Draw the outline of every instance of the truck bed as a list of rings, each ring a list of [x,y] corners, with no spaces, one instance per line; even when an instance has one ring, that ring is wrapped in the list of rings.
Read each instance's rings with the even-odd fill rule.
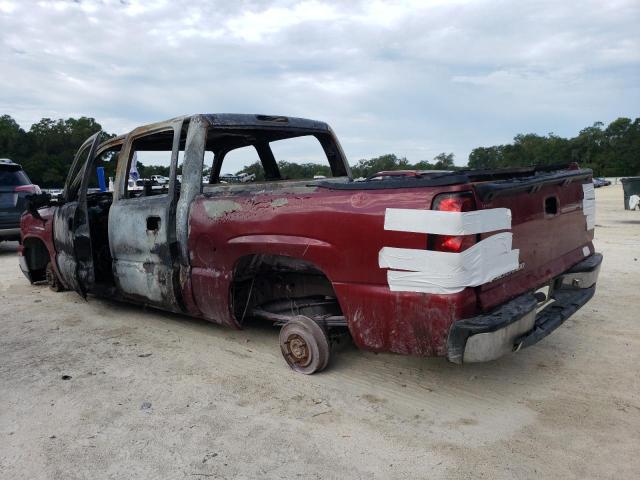
[[[591,170],[578,168],[575,164],[535,167],[524,167],[495,170],[464,170],[452,172],[424,172],[413,175],[390,176],[379,180],[341,184],[322,183],[321,186],[328,189],[397,191],[418,188],[442,191],[451,186],[457,191],[468,188],[474,193],[476,210],[509,209],[512,228],[481,233],[475,239],[478,243],[499,233],[510,232],[512,236],[512,249],[519,252],[518,268],[496,279],[476,287],[479,308],[483,311],[488,311],[500,304],[525,292],[543,286],[555,276],[566,270],[594,252],[592,243],[594,210]],[[416,190],[413,195],[420,196]]]

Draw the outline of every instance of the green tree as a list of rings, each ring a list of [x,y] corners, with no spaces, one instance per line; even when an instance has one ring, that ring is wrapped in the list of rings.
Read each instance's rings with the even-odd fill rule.
[[[64,184],[69,168],[78,148],[88,137],[101,129],[100,125],[92,118],[85,117],[53,120],[49,118],[44,118],[32,125],[26,133],[9,115],[3,115],[0,119],[0,157],[7,157],[21,164],[33,182],[45,187],[58,187]]]
[[[0,116],[0,157],[13,159],[19,156],[24,145],[23,145],[25,134],[24,130],[20,127],[14,119],[8,115]]]
[[[473,149],[469,156],[468,164],[470,168],[487,169],[520,166],[563,164],[577,161],[581,166],[593,169],[595,176],[619,176],[640,174],[640,119],[618,118],[606,126],[600,121],[580,131],[576,137],[568,139],[560,137],[552,133],[545,136],[534,134],[518,134],[512,144],[500,145],[489,147],[480,147]]]
[[[494,169],[499,168],[502,164],[502,146],[494,146],[492,147],[478,147],[472,150],[469,156],[468,165],[469,168],[478,169]]]
[[[443,152],[434,157],[435,165],[434,163],[434,168],[438,170],[448,170],[454,167],[454,153],[447,153],[449,154]]]
[[[411,167],[415,168],[417,170],[433,170],[437,169],[435,165],[425,160],[418,162]]]
[[[410,169],[412,166],[405,157],[400,158],[393,154],[388,154],[373,158],[367,160],[363,159],[357,162],[356,164],[352,169],[353,176],[357,178],[360,177],[368,177],[378,172],[383,171],[406,169]]]

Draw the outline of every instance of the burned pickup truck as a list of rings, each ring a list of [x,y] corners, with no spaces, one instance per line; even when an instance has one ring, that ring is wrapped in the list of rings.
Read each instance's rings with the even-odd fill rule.
[[[423,356],[444,356],[455,363],[487,361],[538,342],[565,321],[593,296],[602,256],[593,247],[595,203],[591,172],[574,164],[562,167],[526,168],[492,171],[422,172],[387,172],[364,181],[354,182],[343,151],[331,128],[322,122],[279,116],[219,114],[185,116],[135,129],[125,136],[103,140],[100,133],[90,137],[78,150],[59,200],[50,202],[36,197],[21,222],[20,266],[32,283],[47,280],[54,289],[74,289],[81,295],[103,296],[193,316],[238,329],[252,321],[268,321],[280,327],[280,346],[285,360],[295,371],[310,374],[327,366],[333,337],[348,334],[360,349]],[[274,154],[283,144],[303,138],[314,142],[330,169],[332,177],[306,180],[283,179]],[[161,189],[128,190],[132,159],[149,152],[170,162],[169,187]],[[263,171],[255,182],[222,184],[219,174],[238,150],[255,156]],[[90,188],[98,167],[116,161],[113,192],[95,192]],[[203,168],[211,170],[203,182]]]

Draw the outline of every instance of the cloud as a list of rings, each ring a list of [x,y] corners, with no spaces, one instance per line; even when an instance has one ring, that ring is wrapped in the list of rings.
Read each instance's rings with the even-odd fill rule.
[[[541,1],[453,1],[329,2],[314,0],[203,2],[104,0],[20,2],[0,0],[0,113],[12,114],[25,128],[42,117],[94,116],[110,132],[122,133],[138,125],[183,114],[199,112],[246,112],[286,114],[325,120],[335,128],[351,161],[393,151],[414,161],[429,159],[442,151],[455,152],[458,163],[464,164],[472,147],[507,142],[519,132],[554,133],[568,136],[597,120],[609,121],[620,116],[638,116],[640,101],[640,8],[635,1],[564,3]]]

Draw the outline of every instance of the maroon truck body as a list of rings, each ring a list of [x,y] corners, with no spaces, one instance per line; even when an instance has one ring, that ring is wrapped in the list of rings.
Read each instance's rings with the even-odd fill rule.
[[[153,243],[164,227],[149,224],[148,203],[158,201],[158,197],[134,198],[120,192],[107,197],[107,207],[92,207],[91,194],[86,201],[91,234],[93,272],[83,274],[83,243],[77,239],[72,251],[79,258],[72,270],[61,268],[60,241],[53,239],[55,229],[67,228],[55,211],[65,206],[53,206],[23,215],[21,265],[32,281],[40,279],[48,264],[62,284],[79,291],[136,302],[200,317],[238,329],[248,317],[261,315],[285,324],[287,314],[309,316],[327,330],[346,328],[359,348],[380,352],[449,357],[451,361],[462,362],[466,344],[481,351],[467,352],[468,361],[490,360],[507,350],[530,345],[549,333],[593,295],[601,257],[594,253],[587,206],[591,173],[574,166],[557,170],[522,169],[498,172],[411,173],[354,183],[339,145],[326,125],[316,122],[307,131],[329,135],[322,141],[328,156],[334,155],[332,170],[344,178],[334,180],[284,181],[276,178],[269,182],[240,185],[220,185],[212,172],[211,183],[190,188],[187,183],[201,177],[201,166],[190,171],[189,162],[203,162],[190,146],[197,143],[196,121],[191,117],[188,132],[182,123],[183,143],[172,147],[184,151],[183,184],[179,190],[173,178],[167,194],[170,215],[156,222],[176,226],[163,243]],[[510,211],[511,228],[498,230],[512,233],[512,249],[518,251],[518,267],[484,283],[442,293],[391,290],[387,268],[381,268],[381,250],[388,246],[408,252],[436,250],[437,234],[384,228],[387,209],[414,212],[435,210],[440,198],[465,198],[463,211]],[[124,191],[132,145],[141,134],[158,131],[157,124],[100,145],[93,152],[121,151],[116,182]],[[95,222],[108,226],[107,262],[113,277],[106,287],[99,280],[99,241],[91,217],[93,209],[98,212]],[[212,131],[234,127],[234,134],[247,126],[247,118],[241,126],[220,115],[204,122],[209,135],[204,143],[208,150]],[[496,233],[492,231],[460,236],[474,246]],[[547,308],[547,318],[536,317],[535,308],[554,298],[555,310]],[[289,119],[278,127],[277,138],[301,126]],[[442,252],[436,259],[457,260],[464,247]],[[305,299],[319,299],[326,307],[306,307]],[[544,299],[532,293],[544,285],[550,287]],[[119,215],[120,208],[136,202],[131,213]],[[527,317],[527,327],[509,328]],[[155,298],[152,289],[168,289]],[[129,252],[144,250],[139,258]],[[69,280],[70,270],[79,280]],[[476,336],[473,347],[467,339]]]

